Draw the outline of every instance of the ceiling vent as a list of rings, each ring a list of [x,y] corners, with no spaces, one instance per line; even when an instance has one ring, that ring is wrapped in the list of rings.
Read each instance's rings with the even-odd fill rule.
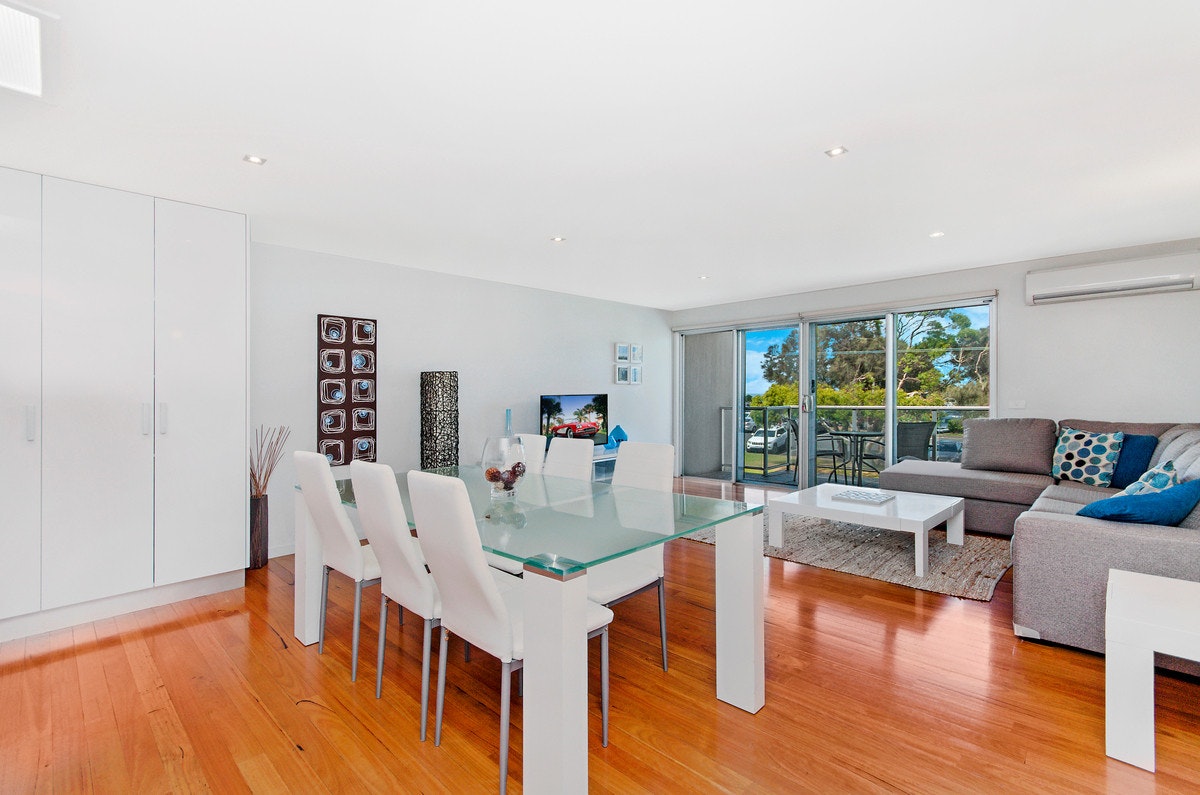
[[[1197,274],[1200,269],[1200,251],[1188,253],[1029,272],[1025,276],[1025,303],[1033,305],[1197,289]]]

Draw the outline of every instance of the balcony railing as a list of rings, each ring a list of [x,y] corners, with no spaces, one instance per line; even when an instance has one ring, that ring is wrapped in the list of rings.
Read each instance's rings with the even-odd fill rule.
[[[794,483],[800,455],[797,435],[800,407],[794,406],[745,406],[742,421],[744,453],[743,464],[743,478],[765,482]]]
[[[801,421],[799,406],[744,406],[742,419],[744,447],[743,475],[746,479],[773,482],[793,482],[801,455],[808,453],[799,450],[796,432]],[[934,460],[957,461],[961,459],[962,441],[962,419],[989,416],[990,406],[896,406],[897,422],[931,421],[935,423],[926,457]],[[883,406],[817,404],[816,417],[819,426],[831,431],[883,431],[886,414]],[[830,475],[829,466],[824,460],[818,460],[817,480],[822,481]],[[876,475],[868,469],[864,475],[864,485],[875,485]]]

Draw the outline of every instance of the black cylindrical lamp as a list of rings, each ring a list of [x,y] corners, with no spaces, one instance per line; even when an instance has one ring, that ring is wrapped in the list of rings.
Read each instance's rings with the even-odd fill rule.
[[[421,437],[421,469],[459,465],[458,376],[457,371],[429,371],[421,373],[420,385]]]

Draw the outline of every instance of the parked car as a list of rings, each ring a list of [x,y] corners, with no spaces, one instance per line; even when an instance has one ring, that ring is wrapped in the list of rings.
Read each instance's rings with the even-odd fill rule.
[[[744,432],[752,432],[756,430],[758,426],[749,412],[744,414]]]
[[[938,438],[936,445],[936,460],[941,461],[960,461],[962,450],[962,438]]]
[[[781,452],[787,449],[789,435],[786,429],[767,428],[756,430],[747,442],[746,447],[747,452],[756,453],[763,453],[764,447],[770,452]]]
[[[577,437],[590,437],[595,436],[598,432],[598,423],[589,421],[583,421],[581,422],[569,422],[551,427],[550,431],[554,436]]]
[[[951,411],[941,413],[938,418],[938,424],[935,430],[937,434],[950,432],[952,420],[957,425],[957,429],[961,432],[962,412]]]

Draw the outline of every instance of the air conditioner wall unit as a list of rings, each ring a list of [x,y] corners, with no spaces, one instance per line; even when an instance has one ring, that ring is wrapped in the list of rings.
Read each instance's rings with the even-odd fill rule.
[[[1200,251],[1155,257],[1028,272],[1025,281],[1026,304],[1034,305],[1173,291],[1193,290],[1200,286]]]

